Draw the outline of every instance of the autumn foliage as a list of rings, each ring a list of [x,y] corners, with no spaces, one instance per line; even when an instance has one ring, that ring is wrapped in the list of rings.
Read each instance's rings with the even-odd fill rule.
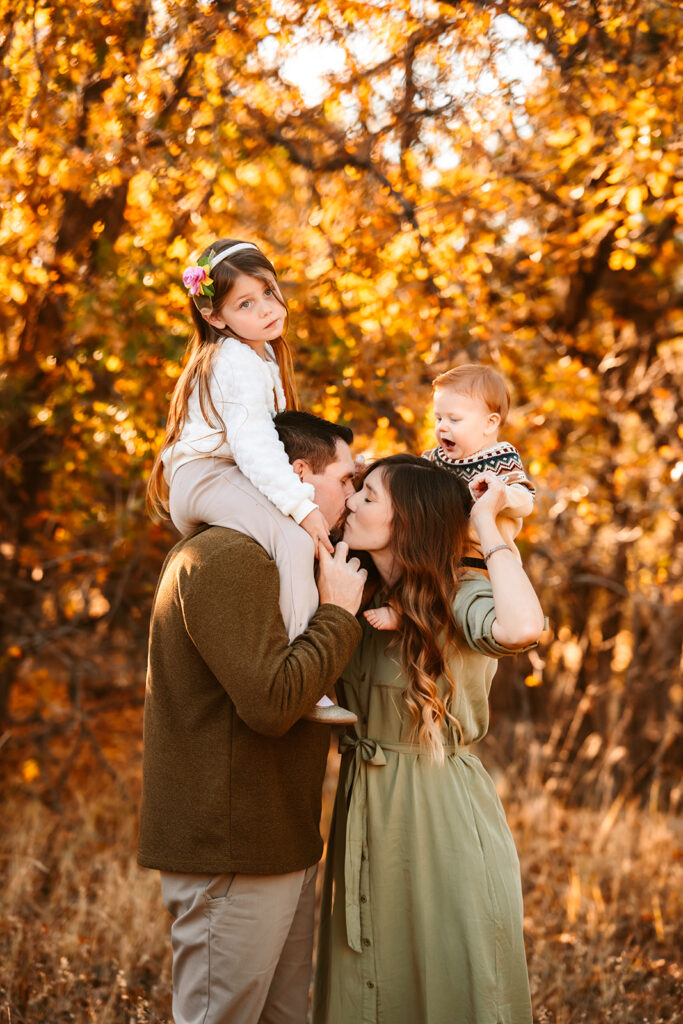
[[[683,180],[681,166],[683,16],[678,4],[655,0],[380,2],[272,0],[3,2],[0,6],[0,145],[1,503],[0,743],[12,777],[57,808],[67,781],[85,754],[116,781],[117,761],[136,730],[143,687],[147,619],[158,567],[174,535],[144,517],[144,491],[190,328],[181,274],[189,258],[217,235],[253,238],[273,259],[290,306],[298,385],[306,408],[354,427],[358,449],[370,456],[428,445],[431,379],[458,361],[490,361],[511,381],[515,408],[504,435],[517,445],[538,487],[537,505],[519,543],[552,624],[538,651],[501,668],[494,690],[494,726],[489,755],[514,784],[532,775],[546,792],[598,808],[633,797],[665,810],[680,801],[681,637],[683,633],[681,485],[683,457],[681,418]]]

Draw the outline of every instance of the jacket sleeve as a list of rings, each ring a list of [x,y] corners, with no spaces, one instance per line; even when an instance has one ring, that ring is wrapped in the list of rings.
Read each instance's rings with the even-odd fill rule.
[[[283,445],[278,436],[266,398],[266,382],[256,354],[239,342],[231,344],[229,339],[223,345],[213,368],[212,395],[225,426],[229,450],[239,468],[255,487],[285,515],[290,515],[299,524],[315,507],[313,486],[302,482],[292,468]]]
[[[257,543],[251,541],[230,551],[224,549],[194,565],[178,584],[187,631],[200,655],[233,702],[238,716],[254,731],[272,737],[281,736],[335,684],[361,637],[361,629],[355,617],[340,607],[328,604],[322,605],[311,619],[308,628],[290,644],[279,608],[279,579],[277,567]]]

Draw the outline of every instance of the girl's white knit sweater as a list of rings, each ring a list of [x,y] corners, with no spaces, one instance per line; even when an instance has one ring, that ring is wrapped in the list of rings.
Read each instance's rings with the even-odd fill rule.
[[[273,422],[276,413],[287,408],[279,370],[272,348],[266,345],[267,358],[263,359],[246,344],[234,338],[225,337],[218,341],[209,379],[209,392],[227,433],[224,441],[220,428],[208,423],[201,410],[197,386],[193,389],[188,402],[187,414],[180,438],[163,453],[165,479],[172,487],[174,475],[180,467],[191,460],[213,456],[232,460],[256,487],[284,514],[290,516],[299,524],[315,507],[313,486],[302,482],[293,470]]]

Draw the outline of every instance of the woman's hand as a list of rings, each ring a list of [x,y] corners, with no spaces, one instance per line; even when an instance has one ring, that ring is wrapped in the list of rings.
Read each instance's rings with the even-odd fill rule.
[[[470,490],[475,500],[469,517],[474,520],[481,515],[489,515],[495,518],[506,505],[506,483],[492,471],[488,470],[473,478],[470,484]]]
[[[331,555],[334,550],[329,538],[330,528],[325,517],[317,507],[304,517],[300,524],[313,539],[315,546],[315,556],[319,557],[321,549],[326,549]]]

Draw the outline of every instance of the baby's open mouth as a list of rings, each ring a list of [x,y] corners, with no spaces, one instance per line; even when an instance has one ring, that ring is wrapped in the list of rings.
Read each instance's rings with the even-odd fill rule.
[[[448,451],[453,450],[454,446],[455,446],[453,441],[442,437],[440,443],[443,448]]]

